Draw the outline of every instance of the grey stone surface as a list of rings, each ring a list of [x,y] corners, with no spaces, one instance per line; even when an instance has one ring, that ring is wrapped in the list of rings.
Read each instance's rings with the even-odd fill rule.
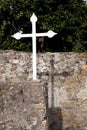
[[[30,130],[35,128],[36,129],[43,127],[42,128],[46,129],[46,121],[49,127],[49,129],[52,124],[55,126],[51,128],[53,128],[61,130],[66,129],[72,128],[76,130],[87,130],[87,53],[46,53],[42,54],[38,53],[37,56],[37,66],[38,78],[42,83],[46,82],[47,84],[48,91],[48,112],[46,120],[43,120],[42,122],[42,117],[45,113],[42,108],[43,108],[43,103],[42,99],[37,97],[36,94],[40,91],[38,87],[39,85],[40,84],[33,83],[32,87],[30,88],[26,85],[23,87],[26,83],[32,81],[32,54],[30,53],[18,52],[11,50],[9,51],[0,51],[0,129],[3,130],[21,130],[28,129]],[[35,113],[39,118],[40,120],[37,119],[36,116],[30,116],[28,112],[32,113],[32,112],[35,108]],[[57,120],[62,119],[60,123],[62,128],[58,128],[59,125],[57,121]],[[43,97],[43,92],[41,92],[39,97]],[[35,90],[34,87],[36,85],[38,90]],[[23,96],[23,93],[21,89],[23,88],[24,94]],[[31,108],[28,103],[29,101],[31,105]],[[13,128],[16,124],[16,128],[13,129]],[[41,122],[43,126],[40,127]],[[31,120],[28,123],[27,120]],[[35,124],[37,124],[37,127],[35,127]],[[52,63],[52,59],[53,61],[53,66]],[[41,111],[42,115],[40,115]],[[31,97],[34,96],[34,98]]]
[[[46,109],[45,107],[43,91],[43,84],[39,82],[22,82],[18,84],[19,83],[12,83],[14,84],[8,83],[1,83],[0,81],[0,130],[42,130],[40,129],[44,130],[43,122],[45,110]],[[41,95],[42,93],[42,97]]]

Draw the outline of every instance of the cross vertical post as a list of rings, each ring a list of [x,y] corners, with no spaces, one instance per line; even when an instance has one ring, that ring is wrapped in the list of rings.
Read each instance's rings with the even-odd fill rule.
[[[35,14],[33,12],[33,14],[30,19],[30,20],[32,23],[32,34],[22,34],[22,32],[21,31],[16,33],[13,35],[11,36],[14,38],[18,40],[22,38],[32,37],[32,45],[33,43],[32,48],[33,53],[32,57],[34,58],[32,60],[33,64],[32,62],[33,70],[33,80],[36,80],[37,79],[37,75],[36,62],[36,37],[42,37],[46,36],[50,38],[51,38],[55,35],[58,34],[50,30],[48,32],[42,33],[36,33],[36,24],[37,18]]]
[[[36,62],[36,34],[35,36],[36,32],[36,24],[37,18],[34,14],[33,12],[32,18],[31,16],[30,20],[32,23],[32,34],[33,34],[32,38],[33,46],[32,44],[33,56],[33,60],[32,58],[33,62],[33,80],[36,80],[37,79],[37,75]]]

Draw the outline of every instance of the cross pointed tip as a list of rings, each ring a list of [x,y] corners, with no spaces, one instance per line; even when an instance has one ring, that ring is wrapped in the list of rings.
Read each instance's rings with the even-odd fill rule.
[[[36,22],[37,21],[37,17],[36,17],[35,13],[33,13],[30,19],[31,22]]]
[[[35,13],[33,12],[34,17],[35,15]]]
[[[21,34],[22,33],[19,32],[15,33],[15,34],[10,37],[12,37],[18,40],[21,39]]]
[[[49,32],[48,30],[48,37],[51,38],[58,33],[54,33],[56,32],[50,30]]]

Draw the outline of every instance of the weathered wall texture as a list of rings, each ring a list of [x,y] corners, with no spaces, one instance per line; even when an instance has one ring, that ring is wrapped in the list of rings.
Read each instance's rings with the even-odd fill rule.
[[[28,82],[14,83],[1,83],[0,81],[0,130],[42,130],[46,129],[46,121],[44,121],[45,111],[46,111],[44,99],[43,88],[43,84],[39,82],[30,82],[26,81]]]
[[[47,88],[48,96],[47,94],[48,100],[46,100],[46,104],[47,112],[46,110],[47,115],[46,116],[48,128],[50,130],[87,130],[87,54],[81,53],[82,54],[76,53],[48,53],[44,54],[37,54],[37,62],[38,78],[47,84]],[[6,118],[8,115],[8,119],[13,118],[11,117],[10,117],[8,113],[10,113],[10,109],[14,109],[15,112],[15,106],[20,106],[18,109],[17,110],[16,114],[19,113],[15,122],[16,123],[17,122],[21,123],[21,121],[19,121],[19,114],[20,116],[22,112],[23,114],[23,122],[26,117],[26,113],[29,111],[32,111],[32,108],[27,106],[26,110],[23,112],[21,109],[22,106],[24,111],[24,107],[28,102],[24,105],[23,106],[23,103],[21,107],[20,105],[21,101],[23,101],[23,95],[21,98],[21,94],[18,94],[16,98],[18,98],[18,103],[13,103],[16,101],[9,101],[9,103],[5,104],[2,99],[5,98],[7,99],[5,100],[9,100],[9,96],[5,96],[11,94],[11,95],[15,95],[16,89],[18,91],[20,87],[19,83],[20,84],[27,82],[31,82],[32,80],[32,55],[29,53],[18,52],[12,51],[0,51],[0,101],[1,99],[0,107],[0,115],[1,119],[6,117],[2,117],[4,108],[9,108],[5,111],[8,111]],[[0,126],[1,127],[0,129],[7,130],[11,130],[11,128],[7,129],[4,129],[3,122],[2,124],[0,119],[0,123],[1,123],[3,127]],[[24,129],[30,130],[31,125],[27,127]],[[26,91],[30,93],[30,90],[32,89],[26,88]],[[9,89],[8,88],[7,90],[6,85],[2,85],[6,83]],[[12,89],[12,85],[10,84],[14,84],[14,89]],[[43,124],[45,124],[46,123],[44,119]],[[18,92],[22,93],[22,90]],[[33,91],[30,94],[34,94]],[[25,91],[25,96],[27,95]],[[42,102],[36,102],[38,103],[36,104],[40,103]],[[41,120],[40,119],[39,124],[40,124]],[[12,96],[13,99],[15,97],[13,96]],[[16,88],[18,85],[17,89]],[[39,93],[39,88],[38,91]],[[1,94],[4,93],[3,95]],[[14,119],[14,114],[13,117]],[[21,127],[20,130],[22,129]],[[41,119],[41,115],[40,118]]]

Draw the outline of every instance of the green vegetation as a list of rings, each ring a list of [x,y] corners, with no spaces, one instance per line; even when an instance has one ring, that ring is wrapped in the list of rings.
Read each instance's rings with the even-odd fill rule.
[[[23,33],[31,33],[31,26],[30,17],[34,11],[38,18],[37,25],[37,32],[45,32],[49,30],[52,30],[58,33],[58,34],[51,39],[46,38],[45,42],[46,46],[46,51],[53,51],[51,52],[59,51],[57,52],[63,51],[68,52],[66,51],[85,52],[87,51],[87,3],[82,0],[0,0],[0,49],[12,49],[22,51],[31,51],[31,39],[27,38],[26,39],[22,39],[18,41],[12,38],[11,35],[19,31],[19,30],[23,30]]]

